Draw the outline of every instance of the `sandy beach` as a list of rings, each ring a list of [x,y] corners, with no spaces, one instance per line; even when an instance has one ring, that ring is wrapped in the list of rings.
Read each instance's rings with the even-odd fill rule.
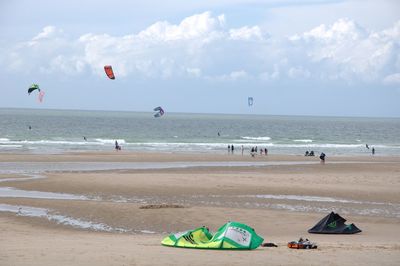
[[[49,155],[25,154],[0,154],[0,196],[0,250],[0,265],[245,265],[400,265],[400,157],[366,156],[358,157],[329,157],[323,166],[316,157],[274,155],[250,157],[238,154],[215,155],[209,154],[141,153],[123,152],[92,152]],[[220,251],[171,248],[161,246],[160,241],[170,233],[191,229],[205,225],[213,231],[228,221],[236,221],[248,224],[268,242],[277,243],[277,248],[261,248],[251,251]],[[322,235],[308,234],[307,230],[313,226],[333,209],[361,229],[362,233],[354,235]],[[285,245],[289,242],[302,236],[318,243],[318,250],[291,250]]]

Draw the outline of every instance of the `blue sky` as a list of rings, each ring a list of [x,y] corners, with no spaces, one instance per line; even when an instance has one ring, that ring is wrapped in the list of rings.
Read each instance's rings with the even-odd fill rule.
[[[400,117],[400,1],[317,1],[229,0],[223,1],[93,1],[43,1],[0,1],[0,60],[3,70],[0,75],[1,87],[0,107],[116,110],[149,111],[160,105],[168,112],[226,113],[288,115],[371,116],[389,116]],[[34,95],[27,96],[27,89],[31,83],[38,83],[45,92],[44,102],[39,104]],[[103,65],[113,65],[116,80],[108,80],[104,73]],[[254,106],[247,106],[248,96],[254,97]]]

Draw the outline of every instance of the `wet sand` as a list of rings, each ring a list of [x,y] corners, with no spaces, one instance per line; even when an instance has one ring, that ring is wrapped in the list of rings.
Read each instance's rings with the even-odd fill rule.
[[[41,162],[45,163],[74,162],[180,163],[187,162],[274,162],[279,165],[237,166],[208,166],[153,169],[120,169],[88,171],[43,171],[40,178],[29,180],[26,174],[0,173],[0,186],[23,190],[70,194],[87,197],[83,200],[10,197],[0,197],[0,204],[11,206],[33,207],[49,210],[49,216],[60,215],[124,230],[98,231],[58,223],[45,217],[31,217],[12,212],[0,212],[0,265],[200,265],[204,264],[217,265],[322,265],[400,265],[400,218],[397,213],[400,205],[400,157],[328,157],[325,165],[319,164],[317,157],[312,158],[300,156],[257,156],[194,154],[104,152],[51,155],[1,154],[0,162]],[[181,231],[205,225],[214,230],[228,221],[239,221],[252,226],[266,241],[278,244],[278,248],[259,248],[253,251],[211,251],[169,248],[159,245],[162,238],[172,232]],[[341,210],[340,214],[363,230],[359,235],[322,235],[308,234],[307,230],[327,214],[328,210]],[[305,236],[319,245],[318,250],[289,250],[285,243]],[[145,208],[151,204],[165,206],[162,208]],[[167,208],[174,205],[184,208]]]

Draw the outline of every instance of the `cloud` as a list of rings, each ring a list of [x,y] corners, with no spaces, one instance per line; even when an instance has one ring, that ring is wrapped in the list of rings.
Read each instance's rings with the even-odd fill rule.
[[[309,78],[311,75],[311,74],[308,70],[303,68],[304,67],[293,67],[288,70],[288,76],[293,79]]]
[[[137,35],[137,38],[152,41],[174,41],[195,39],[199,39],[205,41],[213,37],[213,34],[217,34],[217,31],[222,27],[225,22],[225,19],[223,15],[216,17],[212,17],[211,12],[204,12],[204,13],[191,16],[184,19],[177,25],[173,25],[165,21],[155,23],[149,27],[142,31]]]
[[[54,26],[49,25],[49,26],[44,27],[42,31],[34,37],[33,36],[32,41],[38,41],[40,40],[53,38],[58,35],[56,34],[63,33],[61,32],[63,31],[58,29]]]
[[[264,35],[261,30],[260,27],[256,26],[250,27],[245,26],[237,29],[233,29],[229,30],[229,34],[231,39],[234,40],[264,40]]]
[[[384,76],[383,82],[384,84],[389,85],[400,85],[400,73],[393,73],[395,74],[391,74],[385,77]]]
[[[214,15],[209,11],[189,16],[174,24],[167,21],[158,21],[138,32],[122,36],[88,33],[76,38],[70,38],[60,29],[54,26],[47,26],[31,39],[6,48],[7,53],[0,56],[0,61],[8,66],[8,71],[27,74],[40,72],[49,75],[57,74],[68,75],[87,75],[104,76],[103,66],[111,64],[119,78],[159,78],[163,79],[186,78],[225,81],[252,80],[257,79],[263,82],[276,82],[280,80],[316,80],[322,82],[337,80],[349,83],[379,83],[389,85],[397,82],[400,71],[400,20],[389,28],[376,32],[368,29],[347,18],[340,19],[330,25],[322,24],[304,32],[285,38],[272,37],[261,25],[244,25],[240,27],[230,28],[224,14]]]
[[[314,64],[314,69],[320,72],[326,72],[321,74],[332,79],[339,79],[350,80],[359,79],[363,81],[374,81],[379,80],[381,75],[386,72],[400,67],[398,55],[400,51],[399,46],[399,40],[400,22],[396,23],[393,27],[381,32],[372,32],[358,25],[354,21],[347,19],[341,19],[330,26],[322,25],[300,35],[291,36],[289,39],[295,47],[300,48],[304,51],[304,55],[307,60]],[[329,75],[327,70],[334,74]]]

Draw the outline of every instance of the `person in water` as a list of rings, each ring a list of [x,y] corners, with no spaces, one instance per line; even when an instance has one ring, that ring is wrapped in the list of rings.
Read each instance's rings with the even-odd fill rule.
[[[373,146],[372,151],[372,155],[376,154],[375,153],[375,148]]]
[[[87,140],[87,139],[84,135],[83,138],[86,142]]]
[[[369,149],[369,145],[367,144],[366,143],[366,148]]]
[[[28,129],[29,127],[29,131],[30,130],[33,128],[29,125]]]

